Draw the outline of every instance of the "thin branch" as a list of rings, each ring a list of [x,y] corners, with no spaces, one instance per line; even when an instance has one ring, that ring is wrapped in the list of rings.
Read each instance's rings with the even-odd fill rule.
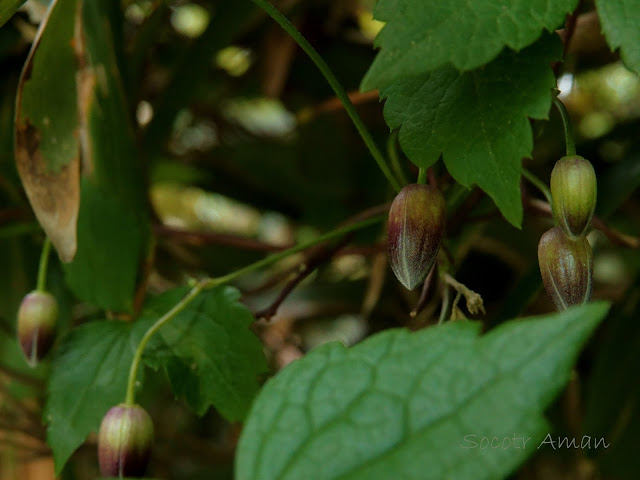
[[[293,245],[276,245],[267,243],[257,240],[236,235],[211,232],[191,231],[163,225],[154,225],[154,232],[158,235],[164,237],[168,237],[179,242],[197,245],[217,245],[228,246],[246,250],[250,250],[264,252],[275,252],[285,250]]]
[[[547,200],[547,202],[552,203],[552,198],[551,193],[549,189],[543,181],[542,181],[526,168],[522,168],[522,175],[530,182],[544,195]]]
[[[159,236],[170,238],[178,242],[186,243],[198,246],[203,245],[217,245],[228,246],[246,250],[250,250],[269,253],[283,251],[293,247],[296,244],[291,244],[277,245],[237,235],[212,232],[194,231],[182,229],[160,224],[153,225],[154,232]],[[342,224],[344,225],[368,218],[388,211],[391,203],[385,203],[365,210],[351,217]],[[365,247],[353,247],[340,254],[364,253],[362,254],[375,253],[378,249],[376,246],[371,252]]]
[[[442,301],[440,314],[438,322],[438,325],[442,324],[445,321],[449,307],[450,301],[450,290],[449,285],[445,283],[443,287]]]
[[[433,279],[437,276],[436,274],[438,267],[436,262],[427,276],[422,289],[418,302],[414,308],[410,313],[410,317],[414,318],[423,310],[426,304],[429,293],[433,284]]]
[[[21,425],[11,422],[7,422],[0,420],[0,431],[11,432],[19,433],[39,441],[44,441],[46,437],[46,434],[44,430],[40,431],[30,427],[30,426]]]
[[[262,283],[255,287],[243,290],[243,296],[255,295],[269,290],[279,284],[284,280],[294,274],[301,267],[298,265],[294,265],[283,270],[276,272]],[[344,256],[353,255],[370,256],[379,254],[386,251],[386,244],[373,244],[375,245],[359,246],[352,246],[344,247],[337,251],[333,256],[333,258]]]
[[[292,277],[300,269],[300,265],[296,264],[275,272],[263,282],[255,287],[243,289],[243,296],[246,297],[260,294],[268,291],[275,287],[287,279]]]
[[[336,96],[335,96],[317,105],[301,109],[297,115],[298,120],[300,123],[304,123],[308,122],[318,115],[340,111],[344,109],[344,105],[340,99]],[[379,99],[379,93],[377,89],[372,91],[366,92],[353,91],[348,93],[348,97],[353,105],[358,105],[380,100]]]
[[[39,452],[43,451],[43,447],[36,445],[30,445],[27,443],[20,442],[15,440],[4,437],[0,437],[0,445],[4,444],[6,446],[22,451],[26,451]]]
[[[381,251],[375,254],[371,261],[370,272],[364,296],[362,301],[361,312],[363,319],[367,320],[379,301],[387,274],[388,264],[388,259],[386,254]]]
[[[0,364],[0,373],[4,374],[10,377],[14,380],[32,387],[38,390],[42,390],[44,387],[44,383],[34,378],[24,374],[10,367]]]
[[[397,145],[399,134],[399,129],[395,129],[397,130],[392,131],[388,138],[387,143],[387,154],[390,160],[392,169],[397,177],[403,185],[410,183],[408,178],[405,172],[400,163],[400,159],[398,153]]]
[[[365,246],[356,246],[346,247],[336,252],[335,256],[359,255],[366,256],[374,255],[382,252],[386,251],[387,247],[386,243],[381,243]]]
[[[610,227],[601,219],[594,215],[592,222],[593,228],[600,230],[615,245],[636,249],[640,249],[640,238],[628,235]],[[529,199],[527,206],[530,209],[545,216],[552,217],[552,211],[551,207],[548,203],[538,199]]]
[[[345,222],[338,228],[322,235],[308,242],[298,244],[284,251],[274,253],[263,259],[239,269],[226,275],[212,279],[207,283],[206,288],[210,288],[230,282],[247,273],[255,271],[273,264],[287,257],[343,236],[347,234],[384,220],[384,215],[378,212],[381,207],[375,207],[364,211],[352,217],[349,221]]]
[[[595,216],[592,219],[592,226],[604,233],[611,242],[617,245],[635,249],[640,249],[640,238],[625,234],[606,225],[599,217]]]
[[[20,463],[29,463],[38,460],[51,457],[52,453],[51,449],[47,447],[42,447],[38,449],[32,449],[32,451],[27,454],[25,454],[22,452],[18,455],[15,456],[16,461]]]
[[[15,413],[22,413],[26,418],[29,423],[37,427],[41,427],[42,423],[39,413],[31,409],[17,398],[2,384],[0,387],[2,397],[7,404],[9,403],[13,405],[14,409],[19,412],[11,412],[13,418]]]
[[[384,213],[387,213],[391,205],[391,201],[387,203],[383,204],[372,207],[362,211],[354,215],[341,224],[339,225],[344,226],[364,220],[371,218]]]
[[[343,246],[351,240],[352,235],[347,235],[339,242],[334,246],[321,248],[316,249],[303,264],[299,266],[299,272],[287,283],[278,296],[269,306],[255,313],[254,315],[256,319],[263,319],[267,321],[271,320],[276,314],[280,306],[284,301],[301,282],[320,266],[324,263],[329,261]]]
[[[210,232],[201,232],[184,230],[162,225],[155,225],[154,229],[158,235],[172,239],[179,243],[185,243],[197,246],[216,245],[231,246],[239,249],[250,250],[269,253],[283,251],[295,245],[291,244],[276,245],[240,236],[228,234],[221,234]],[[382,251],[387,246],[380,244],[365,246],[356,246],[346,247],[337,252],[335,256],[356,255],[363,255],[368,256]]]

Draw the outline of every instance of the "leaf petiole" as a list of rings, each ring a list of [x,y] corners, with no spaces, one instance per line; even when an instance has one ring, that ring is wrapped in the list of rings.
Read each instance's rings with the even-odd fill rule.
[[[552,205],[552,196],[549,188],[538,178],[530,171],[522,167],[522,175],[528,180],[537,188],[541,191],[550,205]]]
[[[387,154],[390,159],[392,167],[396,176],[404,186],[409,183],[407,176],[401,165],[397,149],[397,142],[399,135],[399,128],[390,133],[387,143]]]
[[[423,167],[420,167],[419,170],[417,183],[422,185],[426,184],[427,176],[427,169]]]
[[[49,255],[50,257],[51,243],[49,237],[46,237],[41,253],[37,280],[36,290],[42,292],[46,291],[46,282],[48,263]]]
[[[572,156],[576,155],[575,139],[574,138],[569,115],[567,110],[564,104],[556,97],[554,97],[553,101],[561,116],[563,121],[565,138],[566,146],[566,156]]]

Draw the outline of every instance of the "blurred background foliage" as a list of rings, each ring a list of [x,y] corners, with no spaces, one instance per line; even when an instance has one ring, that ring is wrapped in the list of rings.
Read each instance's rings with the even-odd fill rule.
[[[222,275],[275,251],[329,229],[364,210],[391,201],[393,194],[322,75],[291,39],[249,1],[125,0],[114,3],[116,52],[130,116],[135,123],[138,158],[146,183],[137,186],[148,193],[148,214],[152,217],[156,246],[148,289],[159,293],[197,274]],[[512,477],[520,479],[601,478],[637,478],[638,465],[635,436],[640,429],[638,367],[640,363],[640,256],[637,250],[617,244],[598,230],[588,236],[595,253],[594,298],[615,301],[613,313],[588,348],[567,391],[548,412],[557,435],[605,437],[618,446],[602,452],[541,451]],[[48,2],[30,0],[0,31],[0,331],[0,478],[53,478],[40,418],[48,365],[31,370],[22,359],[14,337],[16,312],[23,295],[34,287],[42,234],[21,188],[13,157],[13,114],[18,78]],[[283,302],[272,322],[258,321],[255,327],[275,371],[321,343],[338,338],[350,345],[373,332],[393,326],[421,327],[437,321],[444,285],[435,286],[421,315],[409,317],[420,293],[405,291],[390,275],[384,252],[384,230],[377,226],[361,233],[326,261]],[[605,45],[591,2],[585,1],[557,85],[574,121],[579,153],[592,161],[599,178],[598,216],[610,226],[632,237],[640,235],[640,136],[640,82]],[[522,230],[509,226],[483,192],[460,190],[439,164],[435,171],[450,206],[446,247],[457,279],[484,296],[486,328],[518,315],[552,311],[552,304],[543,291],[536,256],[537,242],[552,220],[534,208],[526,208]],[[372,0],[282,0],[273,3],[291,19],[337,73],[382,149],[397,153],[402,167],[412,179],[418,173],[397,149],[383,119],[377,95],[356,90],[375,53],[371,45],[382,24],[371,19]],[[212,410],[200,420],[172,398],[162,375],[150,373],[141,403],[149,406],[158,433],[152,461],[153,477],[184,479],[231,479],[234,448],[241,427],[227,424]],[[244,303],[257,312],[270,306],[305,257],[300,255],[239,281]],[[535,152],[524,164],[545,181],[565,149],[560,119],[553,110],[548,121],[534,122]],[[56,260],[51,267],[49,284],[61,303],[61,333],[101,314],[93,306],[77,302],[65,287],[63,271]],[[62,478],[81,479],[97,477],[94,437],[72,458]],[[522,184],[525,206],[541,195],[528,184]]]

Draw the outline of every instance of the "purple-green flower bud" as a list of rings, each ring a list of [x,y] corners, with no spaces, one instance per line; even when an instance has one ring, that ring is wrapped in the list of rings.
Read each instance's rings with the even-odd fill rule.
[[[578,155],[562,157],[556,164],[552,172],[550,183],[553,205],[554,218],[565,234],[573,238],[583,236],[589,227],[595,209],[597,196],[597,179],[593,168],[590,162]]]
[[[589,301],[591,296],[593,264],[591,248],[585,236],[574,239],[567,237],[559,227],[554,227],[541,237],[538,248],[539,265],[544,285],[547,292],[558,310],[563,310],[571,306],[585,303]]]
[[[56,298],[51,293],[40,291],[34,291],[24,296],[18,312],[17,330],[18,340],[26,360],[31,366],[35,366],[49,351],[55,339],[55,332],[58,315],[58,306]]]
[[[101,474],[105,477],[142,477],[147,467],[150,456],[154,433],[153,424],[149,415],[141,406],[121,404],[110,409],[103,418],[98,437],[98,455]]]
[[[446,223],[446,207],[444,198],[438,189],[429,185],[415,184],[409,184],[402,189],[395,198],[389,210],[388,225],[388,254],[391,267],[395,275],[402,285],[411,290],[417,287],[425,278],[434,264],[444,232]]]

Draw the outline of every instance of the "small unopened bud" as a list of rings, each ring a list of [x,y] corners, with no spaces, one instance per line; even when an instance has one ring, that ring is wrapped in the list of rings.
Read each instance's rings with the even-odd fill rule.
[[[58,306],[56,298],[51,293],[40,291],[34,291],[24,296],[18,312],[17,328],[18,340],[26,360],[31,366],[35,366],[49,351],[55,339],[55,332],[58,314]]]
[[[573,238],[583,236],[589,227],[595,209],[597,197],[597,182],[594,170],[590,162],[582,157],[575,155],[561,158],[556,164],[552,172],[550,183],[553,205],[554,218],[565,234]]]
[[[152,420],[146,411],[138,405],[131,405],[121,404],[110,409],[103,418],[98,437],[98,454],[101,474],[105,477],[143,477],[148,464],[154,435]]]
[[[444,232],[446,223],[446,207],[444,198],[438,189],[429,185],[411,184],[404,187],[395,198],[389,210],[388,227],[388,254],[391,267],[398,280],[409,290],[416,288],[425,278],[434,264]]]
[[[558,310],[563,310],[571,306],[586,303],[591,298],[593,265],[591,248],[585,236],[574,239],[567,237],[559,227],[554,227],[543,235],[539,243],[538,250],[539,265],[544,285],[547,292]]]

